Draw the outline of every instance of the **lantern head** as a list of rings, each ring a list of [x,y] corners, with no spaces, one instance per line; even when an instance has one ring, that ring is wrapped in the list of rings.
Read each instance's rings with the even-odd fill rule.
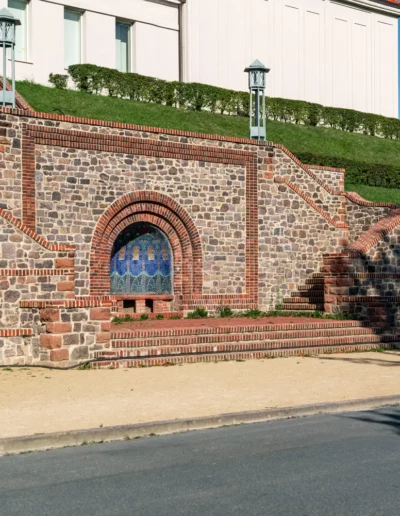
[[[14,47],[16,42],[16,26],[21,25],[21,22],[13,16],[11,12],[5,8],[0,10],[0,46],[10,47]]]
[[[256,60],[249,67],[245,69],[245,72],[249,74],[249,89],[265,89],[266,85],[266,74],[271,70],[267,68],[266,69],[265,65],[258,60]]]

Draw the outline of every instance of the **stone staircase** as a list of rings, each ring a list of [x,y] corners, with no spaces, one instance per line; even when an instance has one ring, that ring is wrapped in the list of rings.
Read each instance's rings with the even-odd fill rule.
[[[139,328],[135,330],[111,332],[110,350],[95,352],[95,358],[99,360],[91,364],[93,368],[161,366],[188,363],[270,358],[279,356],[312,355],[327,353],[364,351],[376,348],[400,348],[400,335],[384,333],[382,329],[357,321],[338,321],[334,320],[302,323],[276,324],[262,321],[245,324],[217,327],[210,326],[180,327],[180,322],[176,320],[176,327],[166,329],[161,326],[157,328]]]
[[[323,273],[314,273],[311,278],[306,280],[304,285],[300,286],[297,291],[291,293],[291,297],[283,300],[282,310],[298,312],[299,311],[324,311],[324,282]]]

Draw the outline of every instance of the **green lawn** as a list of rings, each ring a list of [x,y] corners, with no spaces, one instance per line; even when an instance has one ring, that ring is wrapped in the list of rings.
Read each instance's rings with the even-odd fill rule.
[[[62,113],[76,116],[158,127],[177,129],[229,136],[248,137],[248,119],[242,117],[226,116],[200,112],[185,111],[160,105],[92,95],[73,91],[62,91],[23,81],[17,83],[17,88],[35,110],[50,113]],[[358,134],[354,134],[332,129],[307,127],[272,121],[268,121],[268,140],[283,144],[294,153],[307,152],[350,159],[365,162],[400,165],[400,142]],[[371,200],[400,203],[400,195],[397,189],[379,188],[353,184],[346,187]]]

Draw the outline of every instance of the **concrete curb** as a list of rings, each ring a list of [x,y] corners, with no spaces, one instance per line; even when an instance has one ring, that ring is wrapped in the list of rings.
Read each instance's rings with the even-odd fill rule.
[[[79,445],[121,440],[177,433],[243,424],[258,423],[274,420],[294,418],[315,415],[365,410],[400,405],[400,395],[394,395],[366,399],[329,403],[313,404],[294,407],[274,408],[265,410],[225,414],[182,420],[171,420],[120,426],[63,432],[15,437],[0,439],[0,455],[14,454],[53,449]]]

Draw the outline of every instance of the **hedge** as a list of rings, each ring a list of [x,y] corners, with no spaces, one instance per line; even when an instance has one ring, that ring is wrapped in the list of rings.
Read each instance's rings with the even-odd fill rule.
[[[69,73],[77,89],[92,94],[106,94],[112,97],[118,97],[167,105],[182,109],[198,111],[206,110],[213,113],[248,116],[249,112],[249,93],[242,92],[196,83],[190,83],[170,82],[133,73],[122,73],[116,70],[89,64],[78,64],[69,67]],[[313,103],[302,101],[277,98],[267,98],[266,106],[268,118],[279,121],[314,126],[322,126],[350,132],[360,132],[370,135],[375,135],[391,139],[400,139],[400,120],[348,109],[328,107]],[[51,82],[57,87],[63,87],[65,83],[60,75],[58,85],[53,76]]]
[[[367,184],[365,185],[393,188],[400,188],[400,168],[393,165],[361,162],[344,158],[320,155],[315,153],[296,152],[296,156],[304,163],[331,167],[342,168],[346,169],[346,182],[350,183]]]

